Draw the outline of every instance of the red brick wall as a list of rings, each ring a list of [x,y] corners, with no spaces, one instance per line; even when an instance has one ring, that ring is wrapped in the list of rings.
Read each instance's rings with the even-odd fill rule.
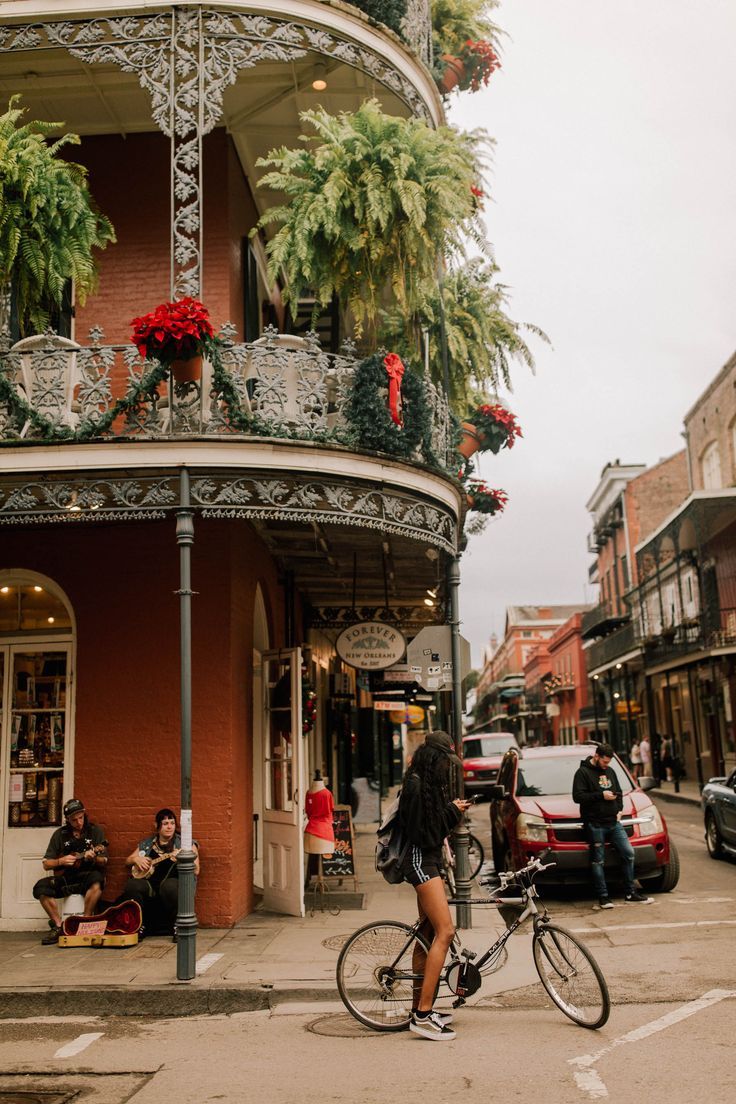
[[[151,829],[153,813],[164,804],[179,810],[180,776],[179,739],[179,669],[178,556],[172,519],[164,522],[55,528],[53,542],[44,538],[44,530],[4,532],[0,565],[38,571],[54,579],[69,596],[77,621],[75,792],[83,798],[112,841],[107,898],[118,894],[125,879],[124,858]],[[194,833],[202,846],[202,872],[197,893],[197,911],[202,925],[229,925],[251,911],[252,797],[251,722],[252,625],[256,582],[260,581],[273,611],[271,638],[278,647],[283,615],[275,568],[259,539],[245,523],[196,520],[191,576],[198,596],[193,599],[193,789]]]
[[[736,485],[736,355],[733,355],[685,417],[694,491],[704,488],[702,465],[703,453],[713,441],[718,443],[721,473],[721,486],[726,487]]]
[[[688,497],[689,489],[686,451],[682,450],[642,473],[627,485],[625,493],[626,514],[631,554],[629,566],[632,577],[632,583],[636,583],[636,566],[633,562],[635,547],[651,533]]]

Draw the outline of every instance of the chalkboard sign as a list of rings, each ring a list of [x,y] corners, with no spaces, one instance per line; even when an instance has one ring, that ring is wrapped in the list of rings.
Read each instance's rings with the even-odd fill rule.
[[[348,877],[355,878],[355,855],[353,829],[350,805],[335,805],[334,813],[335,850],[331,856],[322,859],[322,873],[324,877]]]

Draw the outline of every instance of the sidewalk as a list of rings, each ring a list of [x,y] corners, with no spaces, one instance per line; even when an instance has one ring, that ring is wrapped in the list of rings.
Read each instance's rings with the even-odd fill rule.
[[[366,903],[362,910],[341,912],[337,917],[322,911],[299,919],[257,911],[231,929],[201,929],[197,935],[198,976],[190,982],[176,981],[176,948],[169,938],[148,937],[140,945],[124,949],[43,947],[39,942],[44,926],[33,932],[0,932],[0,1018],[74,1014],[175,1016],[224,1013],[339,1000],[334,975],[340,948],[351,931],[377,919],[398,919],[412,923],[416,916],[415,894],[409,885],[391,887],[373,869],[375,824],[356,826],[357,872]],[[526,935],[515,936],[509,943],[509,962],[485,989],[486,997],[531,984],[536,978]],[[495,908],[473,908],[473,930],[463,934],[463,944],[473,949],[486,949],[503,925]]]
[[[700,785],[696,781],[682,780],[679,784],[679,793],[675,792],[675,783],[663,781],[658,788],[648,791],[650,797],[671,802],[682,802],[700,806],[701,802],[700,791]]]

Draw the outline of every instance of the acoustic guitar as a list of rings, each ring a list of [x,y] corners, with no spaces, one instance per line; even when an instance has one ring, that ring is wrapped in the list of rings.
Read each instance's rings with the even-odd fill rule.
[[[157,865],[166,860],[174,861],[179,852],[179,849],[173,851],[161,854],[150,860],[150,865],[148,869],[144,870],[135,864],[131,870],[131,877],[138,879],[148,879]]]

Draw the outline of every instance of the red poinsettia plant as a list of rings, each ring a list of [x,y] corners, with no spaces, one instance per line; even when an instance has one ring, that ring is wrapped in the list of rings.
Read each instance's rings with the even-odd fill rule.
[[[461,56],[465,69],[464,86],[474,92],[479,90],[481,85],[487,86],[494,71],[501,67],[500,59],[489,42],[485,40],[474,41],[468,38],[465,43]]]
[[[467,421],[473,425],[480,442],[479,446],[481,451],[489,450],[497,454],[501,448],[512,448],[517,437],[523,437],[522,431],[514,414],[499,403],[489,403],[481,402],[469,412]]]
[[[199,301],[190,297],[163,303],[147,314],[132,320],[133,331],[132,340],[143,358],[157,360],[164,364],[170,364],[176,360],[187,360],[206,353],[214,335],[207,308]]]
[[[484,481],[474,480],[468,483],[466,489],[470,509],[490,516],[503,512],[509,497],[503,489],[491,489]]]

